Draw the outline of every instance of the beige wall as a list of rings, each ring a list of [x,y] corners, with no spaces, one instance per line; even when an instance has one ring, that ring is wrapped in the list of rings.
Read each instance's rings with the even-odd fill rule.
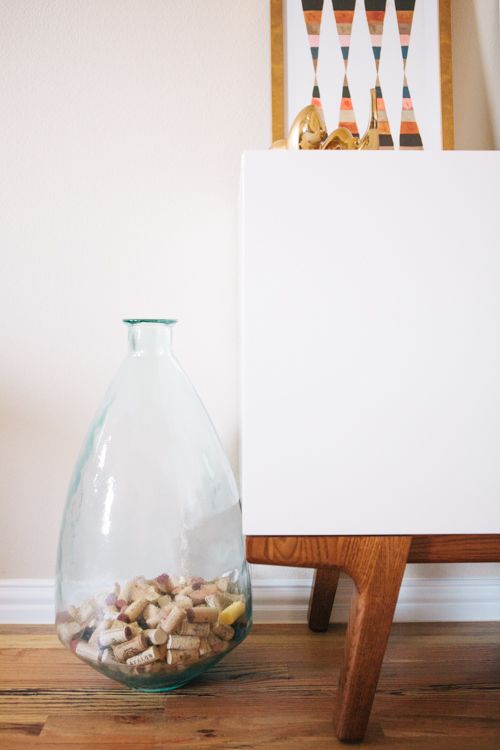
[[[237,462],[237,415],[236,226],[240,154],[244,148],[267,148],[270,130],[268,3],[259,0],[5,0],[0,3],[0,149],[0,244],[3,255],[1,289],[0,439],[2,445],[0,483],[0,577],[48,577],[53,574],[58,528],[70,472],[92,414],[127,348],[123,316],[168,316],[180,318],[175,335],[175,350],[211,413],[234,466]]]
[[[179,318],[175,349],[207,405],[236,468],[238,447],[237,384],[236,216],[240,154],[244,148],[266,148],[270,140],[268,0],[0,0],[0,163],[1,321],[0,410],[1,469],[0,478],[0,577],[52,577],[58,528],[70,471],[89,420],[125,350],[125,333],[119,321],[125,315],[171,315]],[[455,93],[458,115],[457,144],[462,147],[493,147],[498,133],[498,102],[486,99],[499,80],[492,26],[497,0],[455,0]],[[486,16],[471,26],[469,5]],[[480,130],[471,129],[470,122],[480,110]],[[425,570],[426,575],[441,575],[444,569]]]

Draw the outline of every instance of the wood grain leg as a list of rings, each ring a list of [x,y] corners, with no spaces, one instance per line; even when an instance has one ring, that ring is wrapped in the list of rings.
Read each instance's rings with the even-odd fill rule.
[[[336,731],[339,739],[346,742],[359,742],[363,739],[369,718],[401,583],[412,540],[411,536],[338,536],[296,536],[292,537],[266,536],[250,536],[246,538],[247,558],[250,562],[331,570],[334,566],[345,572],[353,579],[356,586],[347,632],[344,662],[342,666],[339,683]]]
[[[351,547],[344,562],[345,568],[356,584],[346,636],[345,654],[339,680],[338,706],[336,733],[340,740],[348,742],[359,742],[363,739],[369,719],[401,584],[410,548],[411,537],[365,537],[352,540]]]
[[[323,632],[327,630],[329,623],[340,574],[339,568],[320,568],[315,571],[313,586],[309,603],[308,620],[309,627],[312,631],[319,632]]]

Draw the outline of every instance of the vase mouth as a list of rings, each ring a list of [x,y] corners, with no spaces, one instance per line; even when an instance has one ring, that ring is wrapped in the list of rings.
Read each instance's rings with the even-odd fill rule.
[[[147,323],[157,324],[161,324],[169,326],[177,324],[177,319],[164,319],[158,318],[154,319],[150,318],[148,319],[124,319],[121,321],[128,325],[142,324]]]

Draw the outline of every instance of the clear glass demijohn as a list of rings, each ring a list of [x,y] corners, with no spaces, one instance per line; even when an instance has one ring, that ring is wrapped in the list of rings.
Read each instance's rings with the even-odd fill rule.
[[[60,535],[57,569],[56,625],[60,641],[90,666],[132,687],[145,690],[169,690],[187,682],[210,667],[247,636],[251,625],[251,593],[242,535],[239,497],[232,471],[211,422],[195,390],[171,352],[172,320],[127,320],[130,348],[89,430],[71,480]]]

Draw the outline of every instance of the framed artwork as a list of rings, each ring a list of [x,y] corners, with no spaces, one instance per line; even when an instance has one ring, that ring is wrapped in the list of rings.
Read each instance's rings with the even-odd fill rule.
[[[343,125],[355,135],[362,134],[368,124],[371,87],[376,89],[381,149],[422,150],[452,149],[454,143],[451,56],[451,23],[450,0],[271,0],[272,123],[273,141],[285,137],[294,118],[300,109],[312,102],[322,110],[328,131]]]

